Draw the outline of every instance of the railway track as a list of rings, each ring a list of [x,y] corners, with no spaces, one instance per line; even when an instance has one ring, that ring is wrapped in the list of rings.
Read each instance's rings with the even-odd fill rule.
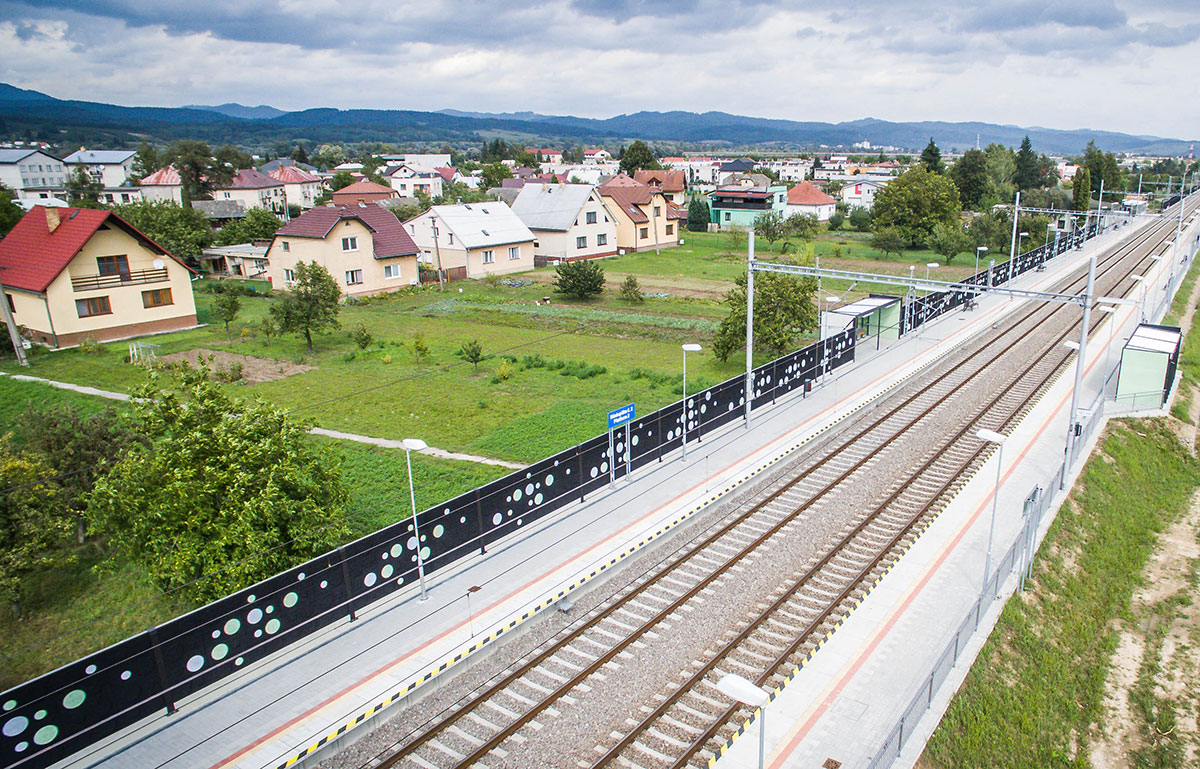
[[[1005,323],[987,344],[981,344],[925,384],[864,416],[850,433],[816,449],[787,481],[733,511],[716,526],[622,588],[608,603],[581,619],[471,697],[459,701],[371,765],[420,767],[568,765],[534,758],[540,735],[561,725],[569,711],[612,681],[619,681],[636,658],[682,629],[717,593],[738,582],[739,573],[764,562],[781,564],[773,586],[757,593],[740,617],[727,618],[721,643],[706,646],[670,687],[630,710],[636,716],[614,726],[592,751],[581,745],[572,761],[580,766],[681,767],[703,763],[746,715],[714,688],[721,675],[731,671],[764,685],[778,685],[865,593],[864,587],[889,567],[960,486],[963,474],[985,460],[991,449],[972,436],[980,426],[1001,432],[1020,419],[1073,355],[1059,344],[1077,332],[1077,319],[1049,332],[1046,321],[1071,312],[1063,307],[1033,307]],[[823,551],[796,564],[788,562],[789,548],[854,486],[871,489],[871,503],[855,510]],[[1167,224],[1159,221],[1107,256],[1100,267],[1099,294],[1109,294],[1130,276],[1166,236]],[[880,471],[904,442],[926,442],[916,466],[894,477]],[[1078,276],[1059,291],[1081,291]],[[977,391],[985,387],[993,394],[980,398]]]

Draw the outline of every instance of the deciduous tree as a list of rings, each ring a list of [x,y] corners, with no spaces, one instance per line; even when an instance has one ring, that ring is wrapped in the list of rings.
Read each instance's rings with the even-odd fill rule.
[[[179,140],[170,144],[159,159],[165,164],[173,165],[180,176],[182,201],[185,208],[190,208],[192,200],[209,198],[213,189],[228,184],[236,171],[217,161],[209,145],[202,141],[190,140]]]
[[[850,212],[848,218],[848,222],[853,229],[859,232],[865,232],[871,229],[873,218],[871,210],[862,206],[855,206]]]
[[[240,309],[240,299],[236,294],[229,292],[217,294],[210,309],[210,317],[213,322],[223,323],[227,337],[227,341],[231,341],[229,325],[236,317]]]
[[[965,209],[974,209],[979,205],[988,190],[988,178],[987,157],[981,150],[971,149],[966,151],[950,170],[950,175],[959,193],[961,205]]]
[[[273,213],[265,209],[256,207],[248,210],[243,218],[231,221],[215,233],[213,244],[220,246],[248,243],[258,240],[271,240],[276,232],[282,225],[282,221]]]
[[[816,328],[818,315],[813,300],[816,289],[816,279],[770,272],[755,274],[755,296],[754,337],[756,350],[761,349],[780,354],[790,349],[801,332]],[[713,340],[714,355],[723,362],[733,353],[745,349],[747,280],[743,274],[735,279],[735,286],[726,293],[722,300],[729,310],[722,322]]]
[[[925,243],[938,223],[954,223],[962,211],[957,188],[950,178],[926,171],[923,165],[918,165],[895,179],[876,194],[873,206],[873,224],[875,229],[895,226],[910,243]]]
[[[25,211],[15,203],[15,193],[9,188],[0,183],[0,238],[6,235],[24,215]]]
[[[619,165],[622,172],[632,176],[637,170],[659,170],[661,166],[648,146],[642,140],[637,140],[624,148]]]
[[[19,611],[22,596],[21,585],[23,578],[31,572],[52,565],[58,560],[57,547],[67,539],[72,528],[70,518],[56,482],[44,480],[56,475],[51,467],[35,455],[21,455],[12,451],[6,440],[0,439],[0,487],[7,490],[0,494],[0,599]]]
[[[485,166],[482,170],[481,176],[483,185],[486,189],[496,188],[501,186],[504,179],[513,178],[513,172],[506,166],[498,162]]]
[[[951,224],[942,222],[935,226],[932,233],[928,244],[931,250],[940,255],[947,267],[956,255],[967,251],[972,247],[962,227],[956,223]]]
[[[295,281],[288,290],[272,303],[270,310],[280,333],[299,333],[305,338],[310,355],[314,351],[312,333],[339,328],[338,314],[340,310],[341,291],[333,278],[323,266],[314,261],[310,263],[298,262],[295,267]]]
[[[817,234],[820,228],[820,223],[817,217],[812,214],[793,214],[786,219],[785,223],[787,233],[791,234],[804,240],[810,240]]]
[[[203,249],[212,243],[213,235],[209,220],[201,212],[167,201],[139,201],[114,207],[114,212],[159,244],[176,257],[193,260],[200,256]]]
[[[82,166],[78,166],[70,175],[65,184],[69,206],[80,208],[100,208],[100,196],[104,188],[103,183],[97,179],[93,178],[89,172]]]
[[[908,240],[897,226],[885,226],[877,228],[873,234],[870,242],[872,247],[882,252],[886,256],[893,253],[900,257]]]
[[[326,448],[309,440],[304,425],[292,421],[285,411],[261,401],[237,402],[223,394],[202,369],[182,375],[182,393],[160,390],[156,378],[135,392],[130,423],[146,444],[129,450],[106,476],[98,480],[89,500],[88,515],[94,528],[108,536],[110,547],[123,557],[142,565],[162,588],[180,588],[198,602],[218,598],[329,550],[346,539],[349,533],[343,510],[348,497],[335,456]]]

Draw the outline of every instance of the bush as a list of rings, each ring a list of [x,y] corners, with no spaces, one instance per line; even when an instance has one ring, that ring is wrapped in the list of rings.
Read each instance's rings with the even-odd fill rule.
[[[415,357],[419,360],[423,360],[429,357],[430,353],[429,347],[424,340],[422,334],[418,332],[414,336],[412,343],[412,350]]]
[[[547,363],[540,354],[535,354],[533,355],[527,355],[523,357],[521,365],[523,369],[543,368],[547,366]]]
[[[392,357],[388,354],[384,354],[380,359],[381,363],[386,365],[392,363]]]
[[[554,285],[554,292],[582,300],[598,295],[604,291],[604,271],[597,262],[592,260],[581,260],[561,263],[556,268],[557,276]]]
[[[78,343],[78,349],[85,354],[94,355],[101,354],[104,350],[103,345],[91,336],[86,336]]]
[[[846,217],[841,211],[835,211],[828,221],[827,226],[830,231],[836,231],[840,229],[845,221]]]
[[[510,378],[512,373],[511,364],[507,361],[502,361],[497,367],[495,371],[495,378],[499,381],[506,381]]]
[[[357,356],[356,352],[352,350],[346,353],[342,357],[343,362],[351,362],[355,360]]]
[[[644,296],[641,290],[638,282],[636,276],[631,274],[626,276],[619,290],[619,294],[620,298],[631,303],[640,303],[644,301]]]
[[[365,350],[370,346],[374,339],[364,322],[360,321],[350,330],[350,337],[361,350]]]

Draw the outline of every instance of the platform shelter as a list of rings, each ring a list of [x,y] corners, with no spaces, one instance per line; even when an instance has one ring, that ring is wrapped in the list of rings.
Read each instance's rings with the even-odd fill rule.
[[[1160,408],[1169,394],[1175,378],[1182,337],[1181,329],[1177,327],[1148,324],[1141,324],[1133,333],[1122,351],[1116,391],[1116,401],[1133,407]]]
[[[823,336],[839,333],[853,326],[856,339],[861,340],[872,337],[885,341],[899,338],[900,329],[901,307],[900,297],[877,294],[872,294],[865,298],[840,307],[831,309],[822,315]]]

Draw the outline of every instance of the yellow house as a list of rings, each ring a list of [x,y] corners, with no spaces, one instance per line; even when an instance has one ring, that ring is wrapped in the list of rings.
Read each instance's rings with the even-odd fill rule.
[[[86,337],[105,341],[197,326],[191,283],[192,270],[110,210],[33,207],[0,243],[0,281],[15,322],[24,328],[28,337],[49,347],[74,346]]]
[[[666,198],[661,190],[637,182],[623,173],[597,189],[609,209],[614,215],[617,230],[616,243],[619,252],[634,252],[678,245],[679,228],[686,219],[686,210],[677,208]]]
[[[359,296],[392,291],[418,282],[417,248],[395,215],[373,202],[346,206],[323,206],[312,208],[277,230],[267,254],[268,275],[274,287],[286,290],[293,281],[297,262],[316,262],[325,268],[339,285],[346,296]]]

